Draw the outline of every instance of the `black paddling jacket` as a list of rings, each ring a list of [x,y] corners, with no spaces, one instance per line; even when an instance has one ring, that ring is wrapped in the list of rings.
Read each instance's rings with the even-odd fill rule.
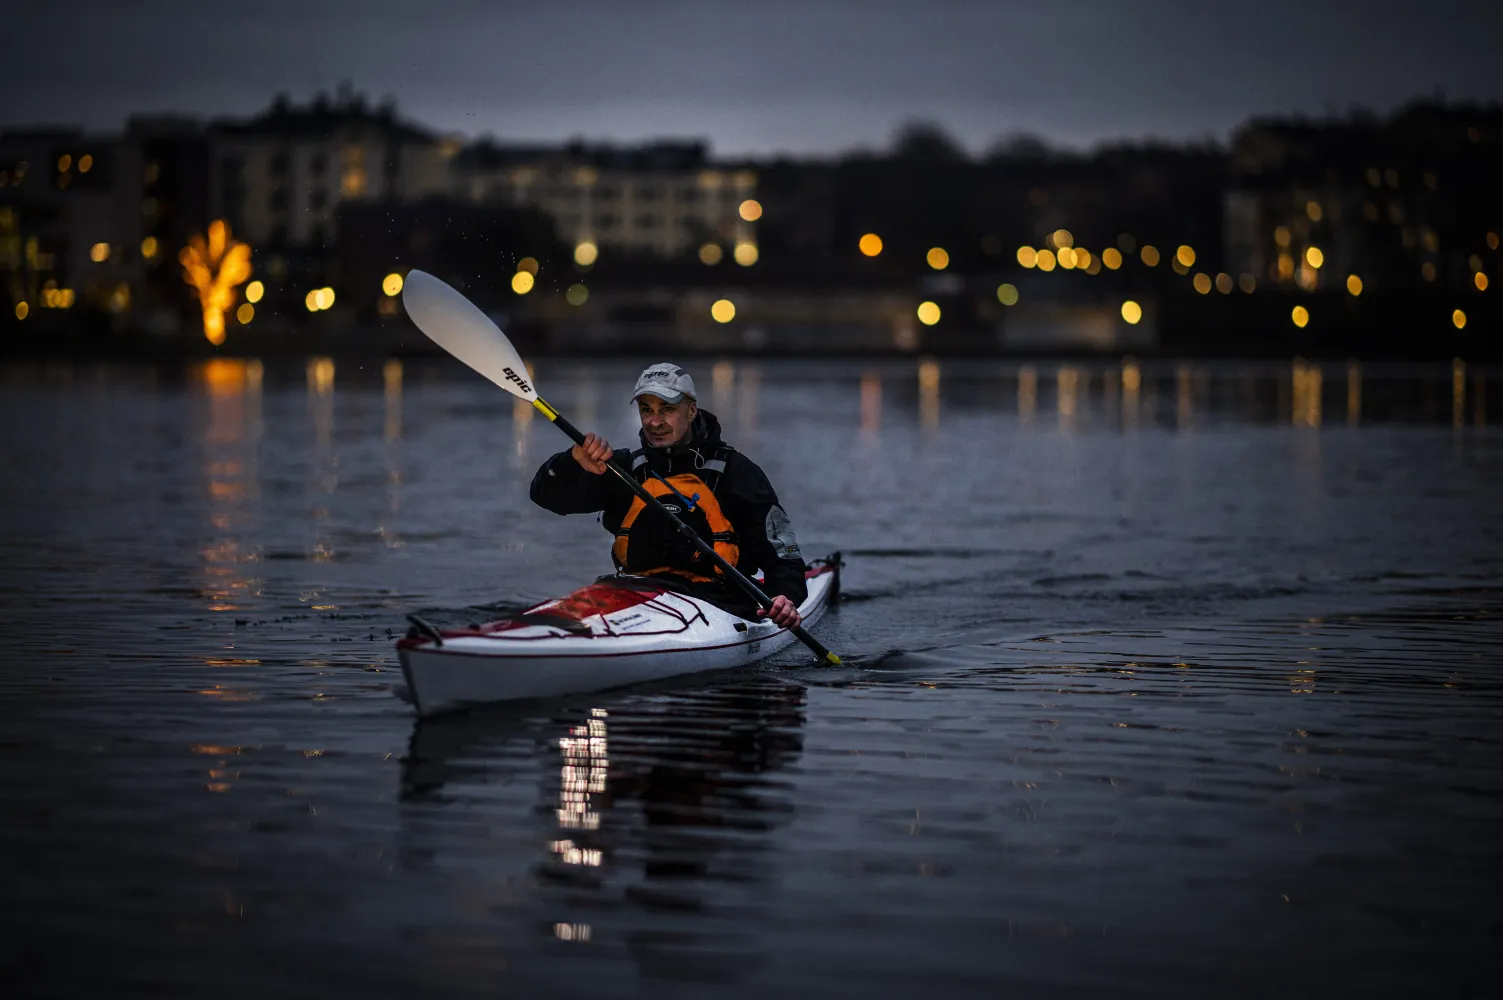
[[[625,468],[631,468],[639,481],[646,480],[648,467],[666,479],[685,473],[706,476],[721,510],[733,529],[739,553],[735,566],[749,576],[761,569],[765,577],[764,591],[773,596],[785,595],[797,606],[806,598],[805,564],[787,515],[765,473],[751,460],[723,444],[718,418],[702,408],[694,420],[689,443],[659,448],[644,445],[636,451],[616,449],[613,459]],[[545,461],[531,482],[530,497],[537,505],[559,514],[602,513],[601,524],[614,535],[620,534],[635,496],[611,474],[596,475],[583,469],[566,449]],[[688,560],[692,550],[671,525],[656,523],[650,510],[637,519],[643,524],[630,528],[633,547],[645,541],[657,551],[680,554],[668,561]],[[724,462],[724,471],[712,476],[705,471],[717,467],[717,459]]]

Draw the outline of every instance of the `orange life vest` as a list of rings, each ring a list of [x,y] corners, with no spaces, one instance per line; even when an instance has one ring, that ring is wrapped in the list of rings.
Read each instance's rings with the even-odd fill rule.
[[[617,531],[611,553],[618,570],[640,575],[671,574],[696,582],[711,582],[723,572],[655,511],[648,511],[644,500],[635,496]],[[648,473],[646,460],[639,459],[632,470],[647,490],[714,547],[715,552],[733,566],[739,561],[739,543],[733,526],[724,513],[712,487],[719,481],[729,449],[725,449],[696,473],[679,473],[666,477],[667,483]]]

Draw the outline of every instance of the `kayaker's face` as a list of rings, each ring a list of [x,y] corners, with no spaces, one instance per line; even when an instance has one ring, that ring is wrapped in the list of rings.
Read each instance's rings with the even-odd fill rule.
[[[644,394],[636,399],[644,435],[648,444],[657,447],[685,443],[689,440],[692,423],[697,413],[697,404],[688,396],[675,403],[670,403],[649,394]]]

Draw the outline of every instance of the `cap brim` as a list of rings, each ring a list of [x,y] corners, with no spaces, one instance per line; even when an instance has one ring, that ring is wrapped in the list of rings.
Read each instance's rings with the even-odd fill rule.
[[[685,397],[685,393],[681,392],[672,392],[656,389],[648,388],[637,392],[633,397],[633,401],[644,395],[652,395],[670,404],[679,402]]]

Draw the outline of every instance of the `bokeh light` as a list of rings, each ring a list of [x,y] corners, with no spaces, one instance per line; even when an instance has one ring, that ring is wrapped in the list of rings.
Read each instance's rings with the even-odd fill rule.
[[[728,323],[735,318],[736,310],[734,304],[728,299],[721,298],[711,305],[711,316],[717,322],[723,324]]]
[[[247,302],[240,305],[236,311],[236,319],[242,325],[246,325],[250,323],[253,318],[255,313],[255,309],[253,305]]]
[[[1123,302],[1121,309],[1121,316],[1129,325],[1136,325],[1142,318],[1143,312],[1141,307],[1135,300],[1128,300]]]
[[[1298,305],[1292,308],[1291,317],[1293,322],[1296,327],[1302,329],[1308,324],[1310,316],[1308,310],[1303,305]]]
[[[527,273],[535,277],[539,271],[539,264],[537,260],[530,256],[522,258],[517,264],[517,273]]]
[[[1112,270],[1116,270],[1121,267],[1123,260],[1121,253],[1115,248],[1108,248],[1102,252],[1101,257],[1102,262],[1107,269]]]
[[[718,244],[708,241],[699,248],[698,255],[701,262],[708,266],[714,266],[721,262],[724,256],[722,247]]]
[[[586,302],[589,296],[589,292],[587,286],[582,283],[575,283],[568,288],[565,294],[566,301],[572,306],[581,306]]]
[[[511,286],[514,292],[519,295],[524,295],[529,293],[533,288],[535,284],[535,279],[532,273],[520,270],[513,275],[511,282]]]
[[[573,256],[575,263],[582,267],[590,267],[598,260],[598,246],[592,241],[581,241],[575,248]]]
[[[264,295],[265,290],[264,285],[261,281],[256,280],[249,283],[245,289],[245,297],[247,302],[252,303],[259,303]]]
[[[1019,298],[1019,294],[1017,289],[1012,283],[1003,283],[997,288],[996,295],[999,302],[1005,306],[1011,306],[1016,304]]]
[[[751,222],[757,221],[763,215],[763,209],[760,203],[754,199],[747,199],[740,203],[738,211],[741,218],[746,221]]]
[[[947,251],[940,247],[931,247],[926,254],[926,261],[930,267],[936,270],[943,270],[948,267],[950,259]]]
[[[399,273],[393,272],[384,277],[382,284],[382,290],[387,297],[396,297],[402,290],[404,286],[404,277]]]
[[[1151,267],[1157,266],[1161,260],[1159,251],[1152,245],[1144,245],[1140,252],[1140,258],[1145,265]]]
[[[1038,250],[1037,257],[1037,267],[1046,272],[1052,271],[1056,265],[1056,259],[1054,253],[1047,249]]]
[[[1452,315],[1452,322],[1456,329],[1460,330],[1465,328],[1467,321],[1466,313],[1460,309],[1455,309]]]
[[[749,267],[755,264],[759,258],[759,252],[756,244],[743,241],[736,244],[733,254],[735,261],[743,267]]]
[[[865,233],[858,242],[858,248],[862,254],[868,257],[878,256],[883,250],[883,241],[876,233]]]
[[[941,317],[940,307],[932,301],[924,301],[917,307],[916,314],[920,322],[927,326],[932,326],[938,323]]]
[[[1022,267],[1031,269],[1035,267],[1037,263],[1037,252],[1031,246],[1021,246],[1017,251],[1016,257],[1018,262]]]
[[[1346,280],[1346,288],[1349,294],[1355,297],[1361,295],[1364,287],[1362,279],[1357,274],[1350,274]]]

